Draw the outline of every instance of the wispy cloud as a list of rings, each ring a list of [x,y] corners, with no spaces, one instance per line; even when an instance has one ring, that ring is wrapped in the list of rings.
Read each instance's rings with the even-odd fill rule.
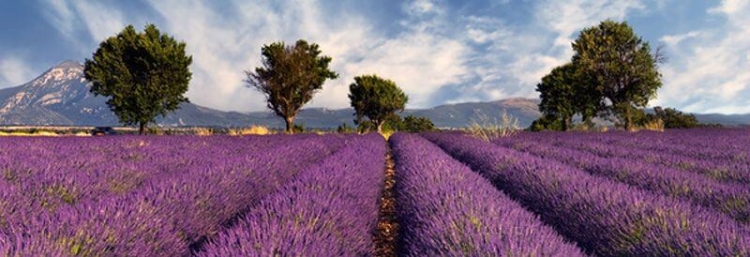
[[[77,51],[81,53],[90,53],[95,50],[90,48],[99,44],[99,42],[117,33],[123,29],[125,25],[135,23],[139,17],[135,14],[131,14],[127,20],[121,9],[114,3],[106,3],[94,1],[52,0],[43,0],[51,7],[44,9],[43,14],[50,24],[57,29],[60,34],[67,40],[74,43],[77,47]]]
[[[442,98],[450,102],[495,100],[510,97],[538,97],[535,87],[539,80],[553,68],[570,60],[572,54],[571,43],[582,28],[597,25],[601,20],[608,19],[623,20],[630,12],[642,10],[644,6],[640,1],[603,1],[595,0],[551,1],[538,1],[533,4],[533,16],[527,24],[515,24],[500,17],[466,15],[461,21],[466,30],[460,37],[465,44],[473,45],[469,79],[462,86],[463,90],[456,94],[456,90],[447,90]]]
[[[750,112],[750,48],[750,29],[746,26],[750,20],[750,5],[747,1],[727,0],[721,2],[715,7],[709,10],[708,13],[724,20],[722,25],[710,27],[702,27],[697,30],[682,34],[664,36],[660,39],[670,48],[670,61],[664,68],[664,79],[665,83],[655,104],[683,107],[686,111],[736,113],[745,113]]]
[[[34,74],[34,70],[21,58],[13,56],[3,56],[0,60],[0,87],[4,87],[17,86],[29,81],[33,77],[40,74]]]
[[[167,30],[188,43],[190,53],[194,55],[194,77],[189,97],[196,102],[219,108],[243,111],[262,109],[265,104],[260,94],[247,88],[242,81],[245,77],[243,70],[250,70],[260,65],[260,49],[262,45],[281,40],[291,44],[298,39],[305,39],[320,44],[323,54],[333,56],[332,68],[340,73],[340,77],[325,84],[309,106],[341,108],[348,106],[348,86],[355,76],[374,73],[394,80],[411,96],[410,107],[423,107],[429,105],[429,95],[443,85],[460,82],[458,78],[464,71],[460,60],[466,47],[456,41],[433,35],[423,29],[420,19],[404,22],[405,30],[392,37],[385,37],[385,32],[372,27],[369,21],[350,10],[341,10],[342,13],[331,13],[318,1],[297,1],[274,3],[249,3],[242,1],[232,2],[238,15],[228,18],[202,1],[179,1],[179,5],[172,1],[152,2],[152,7],[163,17]],[[414,15],[422,15],[426,12],[437,12],[438,6],[422,3]]]
[[[672,49],[678,49],[679,45],[687,40],[689,40],[701,36],[701,33],[697,31],[691,31],[689,32],[684,34],[674,35],[666,35],[660,38],[660,41],[664,43],[665,45],[666,46]]]
[[[406,12],[410,15],[415,16],[421,16],[433,14],[441,14],[445,11],[442,7],[437,5],[437,3],[431,0],[414,0],[412,1],[408,1],[404,2],[404,8]]]
[[[74,39],[75,37],[76,24],[75,13],[68,1],[64,0],[46,0],[46,2],[49,6],[49,8],[44,9],[43,12],[44,17],[48,20],[51,25],[55,27],[58,31],[68,39]]]

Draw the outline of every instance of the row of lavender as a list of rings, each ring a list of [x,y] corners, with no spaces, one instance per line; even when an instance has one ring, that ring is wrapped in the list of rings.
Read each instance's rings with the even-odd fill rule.
[[[408,134],[394,134],[390,139],[396,165],[396,183],[397,217],[401,225],[400,240],[397,249],[405,256],[583,256],[583,252],[574,245],[567,242],[551,228],[545,225],[534,215],[493,187],[491,183],[458,161],[452,158],[435,145],[420,136]]]
[[[383,187],[383,178],[385,166],[386,147],[381,136],[373,134],[364,137],[354,138],[352,143],[327,158],[320,164],[303,171],[289,183],[257,205],[230,228],[208,243],[198,256],[370,256],[374,255],[373,235],[378,216],[378,203]]]
[[[706,175],[715,180],[736,182],[750,185],[750,151],[747,147],[750,142],[750,137],[745,130],[731,129],[695,129],[672,131],[666,133],[642,132],[629,135],[621,133],[606,133],[602,134],[592,133],[524,133],[517,139],[526,141],[531,140],[587,151],[606,157],[620,157],[638,160],[702,174]]]
[[[747,147],[740,149],[730,145],[727,140],[723,140],[698,137],[690,137],[691,141],[699,142],[703,141],[714,142],[713,146],[672,145],[670,137],[661,134],[645,133],[640,137],[649,136],[654,139],[637,141],[632,139],[612,137],[606,138],[601,135],[577,134],[567,137],[558,137],[554,144],[560,146],[590,152],[605,158],[624,158],[668,167],[700,174],[717,181],[739,183],[750,185],[750,164],[747,160]],[[680,141],[686,141],[682,137]]]
[[[119,138],[18,138],[0,141],[0,168],[2,179],[8,183],[22,185],[25,192],[31,194],[45,206],[52,209],[63,203],[72,203],[130,192],[154,177],[177,175],[183,174],[186,169],[212,167],[227,164],[244,165],[242,158],[253,158],[262,150],[282,142],[286,138],[244,138],[227,142],[228,138],[191,138],[187,137],[159,138],[117,137]],[[207,147],[220,145],[223,147]],[[290,142],[296,139],[289,138]]]
[[[628,169],[617,170],[613,176],[605,173],[591,174],[596,166],[580,162],[575,163],[560,154],[556,156],[571,161],[571,165],[560,162],[555,158],[541,157],[555,152],[536,148],[540,156],[532,155],[458,134],[424,134],[423,135],[453,157],[465,163],[490,181],[494,186],[532,212],[538,215],[544,223],[552,227],[562,236],[573,241],[587,253],[606,256],[750,256],[750,229],[729,216],[715,210],[720,208],[707,208],[700,205],[693,197],[703,197],[702,188],[695,188],[699,193],[687,193],[679,198],[665,196],[663,191],[642,189],[664,183],[672,183],[668,177],[647,173],[645,169],[634,175]],[[645,180],[651,179],[663,181],[641,183],[638,188],[614,181],[619,176],[637,178]],[[688,191],[693,191],[692,187],[717,186],[722,190],[731,190],[716,184],[690,184],[698,182],[690,180]],[[604,169],[617,168],[604,162]],[[727,197],[731,191],[722,191],[720,196]],[[592,156],[578,156],[585,159]],[[581,165],[583,169],[572,165]]]
[[[205,138],[159,137],[103,139],[23,139],[2,142],[3,159],[0,165],[4,177],[0,181],[0,207],[4,210],[0,215],[0,252],[5,256],[60,256],[65,255],[102,256],[185,256],[192,250],[200,249],[206,238],[213,238],[222,228],[294,179],[301,170],[315,166],[326,157],[342,148],[347,149],[357,142],[350,136],[315,136],[306,135],[291,137],[247,137],[239,138],[219,137]]]
[[[522,140],[516,139],[508,139],[496,140],[496,144],[535,155],[547,159],[558,161],[571,166],[579,168],[593,175],[604,177],[641,189],[681,199],[725,213],[741,223],[750,223],[750,187],[743,184],[715,181],[702,174],[680,170],[663,165],[652,164],[626,157],[612,157],[606,158],[591,152],[547,144],[528,138]],[[606,146],[591,149],[607,148]],[[635,148],[630,152],[637,153]]]

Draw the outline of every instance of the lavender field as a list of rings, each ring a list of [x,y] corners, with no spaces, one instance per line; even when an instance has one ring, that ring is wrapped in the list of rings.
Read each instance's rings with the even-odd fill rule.
[[[488,142],[459,133],[394,134],[387,142],[378,134],[281,135],[259,136],[145,136],[0,138],[0,256],[380,256],[388,246],[399,256],[750,256],[750,133],[745,130],[676,130],[667,132],[549,133],[522,133]],[[393,245],[383,245],[378,222],[385,215],[393,215]],[[394,187],[388,187],[386,156],[389,151],[395,163]],[[392,213],[382,211],[385,191],[391,190],[396,209]]]

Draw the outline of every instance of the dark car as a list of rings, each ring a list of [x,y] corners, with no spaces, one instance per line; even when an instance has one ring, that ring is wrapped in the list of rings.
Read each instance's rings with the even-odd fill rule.
[[[92,130],[91,134],[95,136],[108,135],[116,135],[116,133],[112,127],[96,127]]]

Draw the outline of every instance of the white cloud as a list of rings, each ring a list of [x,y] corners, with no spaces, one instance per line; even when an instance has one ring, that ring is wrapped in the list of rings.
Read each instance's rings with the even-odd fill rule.
[[[32,80],[34,76],[38,76],[40,74],[35,74],[35,70],[30,67],[23,59],[17,57],[11,56],[3,56],[0,60],[0,88],[12,87],[21,85]]]
[[[659,92],[660,96],[654,105],[660,104],[668,106],[675,106],[693,112],[706,112],[745,113],[750,112],[750,100],[748,102],[750,91],[750,29],[746,25],[750,20],[747,15],[750,11],[750,4],[746,1],[727,0],[722,2],[716,7],[709,10],[709,14],[725,19],[724,23],[718,26],[708,27],[682,34],[666,36],[661,40],[669,45],[670,60],[663,69],[665,84]],[[691,38],[684,41],[677,40],[678,44],[669,40]]]
[[[281,40],[291,44],[298,39],[305,39],[320,44],[323,54],[333,57],[332,68],[339,73],[340,78],[327,82],[308,106],[315,107],[341,108],[349,106],[348,87],[354,76],[373,73],[396,81],[410,96],[410,107],[427,107],[430,94],[446,84],[460,82],[458,78],[464,71],[460,59],[466,48],[458,42],[434,35],[422,30],[421,24],[407,23],[407,31],[391,38],[384,37],[382,32],[373,27],[360,16],[326,12],[318,1],[298,1],[273,4],[233,2],[238,14],[230,19],[201,1],[166,1],[161,1],[150,4],[164,18],[166,29],[176,37],[188,42],[188,49],[194,60],[192,68],[194,75],[189,96],[194,102],[217,108],[242,111],[265,109],[264,100],[260,94],[246,87],[242,81],[245,77],[243,70],[253,69],[261,64],[260,49],[262,45]],[[431,6],[424,10],[433,10],[437,6]]]
[[[165,20],[166,31],[178,38],[187,42],[188,52],[193,55],[193,64],[191,68],[194,74],[188,95],[193,102],[225,110],[248,111],[265,110],[265,103],[261,94],[247,87],[243,81],[246,77],[243,70],[251,70],[261,65],[260,49],[264,45],[279,41],[293,44],[298,39],[304,39],[319,44],[324,55],[333,56],[332,68],[341,73],[340,69],[351,54],[366,51],[357,47],[366,46],[367,25],[354,18],[350,18],[336,21],[346,25],[340,26],[323,19],[329,15],[320,12],[318,3],[314,1],[303,1],[285,2],[278,10],[270,3],[261,4],[242,1],[232,2],[238,15],[230,18],[202,1],[160,1],[152,2],[152,6]],[[346,92],[342,92],[341,81],[349,74],[342,74],[341,78],[326,83],[323,90],[316,95],[314,103],[323,102],[322,106],[341,107],[345,106]]]
[[[551,28],[552,32],[566,41],[571,42],[577,35],[579,31],[585,27],[595,26],[601,21],[606,19],[623,20],[629,12],[636,10],[642,10],[646,7],[641,1],[635,0],[628,1],[612,0],[578,0],[566,1],[546,0],[537,3],[537,13],[536,18],[544,27]],[[566,47],[571,46],[567,43]]]
[[[51,25],[56,27],[60,33],[69,39],[74,38],[75,26],[75,14],[69,5],[68,1],[64,0],[49,0],[45,1],[49,4],[50,8],[43,10],[45,18],[49,20]]]
[[[664,43],[666,47],[673,48],[677,48],[679,44],[687,40],[701,36],[701,32],[697,31],[690,31],[690,32],[682,34],[676,35],[666,35],[660,38],[660,41]]]
[[[581,29],[596,25],[601,21],[606,19],[623,20],[631,12],[644,10],[644,4],[639,1],[609,1],[591,0],[559,1],[550,0],[534,2],[531,21],[526,24],[509,23],[501,18],[469,16],[465,18],[467,28],[463,38],[466,43],[489,44],[485,49],[475,49],[470,65],[475,83],[466,86],[466,90],[451,100],[458,101],[496,100],[511,97],[538,97],[535,87],[542,77],[555,67],[569,61],[573,54],[571,44]]]
[[[361,73],[368,74],[374,73],[393,80],[410,96],[409,107],[427,107],[431,106],[430,97],[441,87],[462,82],[460,77],[465,74],[467,69],[462,62],[467,50],[461,42],[448,40],[424,33],[408,33],[398,38],[386,41],[372,50],[357,67]]]
[[[126,24],[132,24],[134,20],[138,18],[134,15],[126,19],[125,15],[116,6],[111,3],[107,4],[101,2],[89,1],[57,0],[45,0],[52,7],[44,10],[44,16],[52,26],[56,28],[61,35],[78,46],[78,51],[85,53],[93,52],[90,47],[97,46],[99,42],[121,31]],[[82,31],[86,32],[88,37],[84,37],[78,33]]]
[[[128,24],[133,24],[131,17],[131,22],[127,22],[122,12],[117,9],[108,7],[104,2],[70,1],[75,8],[78,14],[82,17],[83,24],[88,32],[91,39],[97,42],[99,42],[120,32]]]
[[[416,16],[421,16],[431,14],[440,14],[444,13],[444,9],[439,6],[434,2],[430,0],[411,0],[413,1],[408,1],[404,3],[406,12],[411,15]]]
[[[731,17],[732,18],[742,18],[747,19],[747,12],[746,14],[747,9],[750,4],[749,2],[742,0],[723,0],[720,5],[714,8],[709,9],[709,13],[718,14],[723,14]]]
[[[498,19],[486,17],[469,16],[465,18],[466,22],[466,36],[469,42],[480,44],[488,43],[492,45],[491,49],[495,51],[506,51],[510,50],[511,45],[509,45],[508,39],[514,37],[513,32],[508,26]]]

